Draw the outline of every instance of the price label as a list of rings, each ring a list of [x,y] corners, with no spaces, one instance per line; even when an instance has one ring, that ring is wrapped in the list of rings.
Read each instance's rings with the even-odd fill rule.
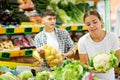
[[[8,52],[2,52],[1,57],[3,59],[10,59],[10,53]]]
[[[14,34],[14,28],[6,28],[6,34]]]
[[[24,29],[24,33],[27,34],[31,34],[32,32],[32,27],[27,27],[25,28]]]
[[[33,50],[25,50],[24,56],[32,56],[33,52]]]

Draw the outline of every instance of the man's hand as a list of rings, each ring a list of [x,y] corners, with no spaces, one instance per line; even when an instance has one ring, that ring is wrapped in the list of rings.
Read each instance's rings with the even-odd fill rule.
[[[43,65],[37,60],[33,62],[35,63],[34,64],[38,66],[39,66]]]
[[[69,54],[65,53],[60,54],[62,55],[63,60],[67,57],[69,56],[67,55]]]
[[[38,48],[37,51],[39,54],[41,58],[45,58],[44,51],[45,53],[45,50],[41,48]]]
[[[70,57],[74,54],[71,52],[67,52],[69,53],[62,53],[63,60],[68,57]]]

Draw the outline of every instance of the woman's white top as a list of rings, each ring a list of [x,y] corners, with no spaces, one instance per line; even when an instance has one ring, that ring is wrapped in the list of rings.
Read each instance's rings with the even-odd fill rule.
[[[119,46],[119,40],[117,36],[118,35],[113,34],[115,33],[110,32],[106,32],[106,35],[102,41],[98,42],[93,41],[91,38],[89,33],[80,38],[78,42],[78,50],[80,54],[85,54],[83,53],[88,54],[89,59],[94,55],[97,53],[101,52],[104,53],[109,52],[111,49],[116,50],[120,49]],[[103,73],[95,74],[96,77],[107,80],[115,80],[115,77],[114,68],[112,69],[107,73]]]

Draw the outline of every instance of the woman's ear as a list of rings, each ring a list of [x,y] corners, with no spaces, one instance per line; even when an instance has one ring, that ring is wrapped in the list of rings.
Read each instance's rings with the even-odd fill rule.
[[[104,23],[102,18],[101,21],[101,27],[104,28]]]
[[[103,19],[99,20],[102,22],[100,23],[103,23]]]

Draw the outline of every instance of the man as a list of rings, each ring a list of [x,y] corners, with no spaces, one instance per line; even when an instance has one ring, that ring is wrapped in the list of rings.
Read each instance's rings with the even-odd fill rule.
[[[70,56],[74,54],[75,53],[74,44],[69,34],[66,30],[55,28],[56,20],[56,16],[55,12],[49,9],[46,10],[42,12],[44,13],[41,13],[42,23],[44,26],[44,27],[43,31],[42,31],[36,35],[34,39],[35,41],[35,45],[37,49],[38,53],[39,52],[41,56],[41,58],[44,53],[44,51],[41,47],[46,44],[47,44],[54,47],[60,52],[63,57],[64,60],[65,58]],[[47,63],[43,63],[44,65]],[[45,62],[47,61],[42,61]]]

